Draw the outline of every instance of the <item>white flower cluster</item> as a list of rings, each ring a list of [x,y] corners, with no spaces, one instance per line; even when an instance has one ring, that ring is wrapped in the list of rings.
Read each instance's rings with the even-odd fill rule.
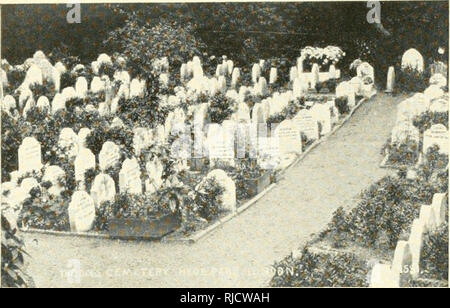
[[[311,63],[316,63],[325,65],[328,64],[336,64],[345,56],[345,52],[342,51],[339,47],[333,46],[328,46],[324,48],[307,46],[301,50],[301,57]]]

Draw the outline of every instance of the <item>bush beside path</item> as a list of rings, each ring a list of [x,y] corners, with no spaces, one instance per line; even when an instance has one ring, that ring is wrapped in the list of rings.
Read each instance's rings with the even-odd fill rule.
[[[25,234],[26,248],[31,257],[29,271],[38,287],[243,287],[261,287],[273,276],[269,266],[309,239],[310,234],[323,230],[331,218],[334,210],[340,206],[349,207],[356,205],[353,200],[361,190],[391,171],[378,167],[382,157],[379,150],[390,135],[395,120],[396,106],[404,97],[393,97],[380,93],[360,107],[349,121],[335,134],[308,154],[305,159],[289,170],[275,188],[246,211],[225,224],[198,242],[190,245],[179,243],[137,242],[100,239],[74,238],[37,234]],[[78,283],[78,273],[82,274]]]

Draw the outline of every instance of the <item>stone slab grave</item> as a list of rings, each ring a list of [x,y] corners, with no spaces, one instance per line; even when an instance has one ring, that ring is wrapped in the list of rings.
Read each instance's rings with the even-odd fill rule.
[[[423,145],[423,153],[425,154],[430,146],[434,145],[438,145],[440,152],[448,155],[449,141],[449,137],[447,128],[442,124],[434,124],[430,128],[424,132]]]
[[[30,172],[40,170],[42,167],[42,163],[41,146],[39,142],[33,137],[26,137],[22,142],[22,143],[19,147],[18,151],[18,155],[19,171],[22,173]]]
[[[70,226],[72,232],[85,232],[90,231],[92,227],[95,220],[96,210],[93,198],[87,192],[83,191],[76,191],[72,196],[69,206],[68,210]]]

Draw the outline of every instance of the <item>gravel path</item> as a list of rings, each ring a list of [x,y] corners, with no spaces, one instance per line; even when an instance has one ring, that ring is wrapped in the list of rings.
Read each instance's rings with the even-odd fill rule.
[[[284,178],[275,188],[246,211],[195,244],[185,244],[149,242],[133,242],[78,238],[58,237],[47,235],[25,234],[27,250],[32,257],[28,268],[38,287],[242,287],[262,287],[271,277],[271,265],[276,260],[280,260],[308,239],[310,234],[322,230],[329,221],[334,210],[339,206],[352,206],[353,198],[363,189],[388,172],[378,167],[381,160],[380,149],[390,133],[395,121],[395,107],[400,98],[392,98],[381,93],[362,105],[338,132],[308,154],[305,159],[289,170]],[[75,279],[68,279],[66,275],[71,273],[69,266],[78,264],[81,271],[80,283]]]

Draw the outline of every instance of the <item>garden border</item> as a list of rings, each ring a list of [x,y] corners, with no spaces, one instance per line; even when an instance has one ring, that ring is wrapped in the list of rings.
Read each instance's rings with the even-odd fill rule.
[[[224,217],[220,218],[214,223],[204,229],[198,231],[187,237],[179,238],[166,238],[166,236],[154,240],[166,243],[171,243],[175,242],[192,244],[198,241],[234,217],[243,212],[256,202],[276,186],[278,183],[273,183],[260,193],[240,206],[235,212],[229,214]],[[343,120],[343,121],[334,127],[332,131],[322,137],[314,142],[298,157],[294,160],[277,175],[277,182],[282,179],[282,177],[288,170],[299,162],[312,150],[332,135],[346,123],[352,116],[357,109],[367,100],[369,100],[376,95],[376,92],[369,97],[363,97]],[[90,232],[80,232],[62,231],[44,230],[32,228],[24,229],[20,227],[19,231],[24,233],[33,234],[42,234],[60,236],[73,236],[89,238],[106,239],[110,240],[115,238],[106,233]]]

